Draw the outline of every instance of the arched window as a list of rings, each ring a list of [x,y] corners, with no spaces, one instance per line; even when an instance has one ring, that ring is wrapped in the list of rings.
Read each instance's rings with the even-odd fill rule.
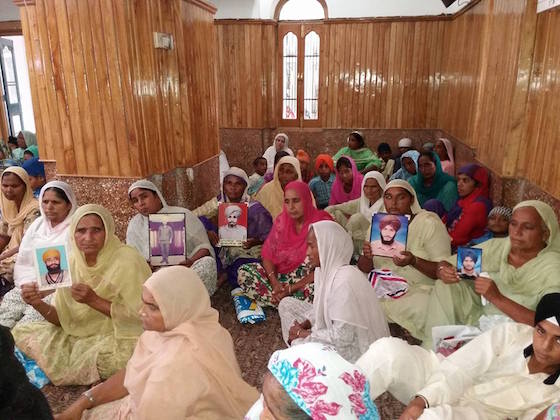
[[[288,23],[280,23],[278,27],[278,36],[281,61],[279,82],[281,106],[280,124],[286,126],[320,126],[320,120],[320,57],[322,22],[310,22],[310,20],[328,18],[328,11],[324,0],[280,0],[276,8],[275,19],[293,21]],[[293,20],[305,20],[301,23],[295,23]]]

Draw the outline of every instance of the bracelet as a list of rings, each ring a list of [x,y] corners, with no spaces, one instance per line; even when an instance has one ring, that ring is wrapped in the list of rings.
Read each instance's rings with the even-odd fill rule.
[[[425,408],[429,408],[430,406],[428,400],[423,396],[419,394],[418,394],[413,397],[415,398],[421,398],[423,400],[425,407]]]
[[[273,272],[269,273],[268,272],[266,276],[270,281],[271,276],[275,275],[275,273]]]
[[[288,289],[289,295],[292,295],[292,286],[293,285],[289,284]]]
[[[91,404],[90,408],[94,407],[95,403],[95,400],[92,395],[91,392],[93,388],[91,388],[83,393],[82,392],[82,396],[86,397],[86,398],[90,403]]]
[[[46,318],[51,313],[53,309],[53,306],[51,305],[49,305],[49,309],[45,315],[44,317]]]
[[[301,329],[299,329],[296,334],[296,337],[299,337],[301,332]]]

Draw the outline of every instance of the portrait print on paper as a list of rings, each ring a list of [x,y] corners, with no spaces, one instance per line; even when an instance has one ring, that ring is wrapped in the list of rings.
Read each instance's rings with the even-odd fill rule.
[[[219,207],[218,216],[218,226],[219,246],[241,246],[247,239],[248,207],[246,203],[221,203]]]
[[[472,280],[479,276],[481,272],[482,262],[482,250],[478,248],[464,247],[458,247],[457,254],[457,271],[460,278]]]
[[[54,289],[62,287],[70,287],[72,284],[71,274],[70,274],[67,250],[64,244],[59,244],[46,247],[36,248],[34,251],[34,261],[36,270],[37,282],[39,286],[39,290],[45,290]]]
[[[177,265],[184,262],[186,258],[186,248],[185,244],[186,232],[185,214],[181,213],[175,213],[161,214],[152,214],[148,215],[149,225],[150,263],[153,266],[162,266]]]
[[[391,257],[399,255],[401,251],[405,251],[407,242],[409,219],[407,215],[393,215],[385,213],[375,213],[372,217],[372,222],[370,239],[371,251],[374,256]]]

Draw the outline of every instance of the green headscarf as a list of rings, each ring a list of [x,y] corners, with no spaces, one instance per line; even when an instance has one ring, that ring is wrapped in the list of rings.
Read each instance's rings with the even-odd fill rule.
[[[435,152],[430,152],[435,163],[436,169],[432,185],[427,188],[424,184],[424,178],[419,169],[416,175],[409,179],[410,183],[416,191],[418,200],[421,206],[423,207],[425,202],[430,199],[437,199],[442,201],[446,210],[448,211],[453,203],[457,200],[458,196],[457,189],[457,183],[455,178],[449,175],[442,170],[440,159]],[[419,164],[419,159],[423,156],[422,153],[418,159],[418,166]],[[446,184],[452,183],[452,188]]]
[[[25,149],[25,152],[30,152],[33,156],[34,157],[39,157],[39,150],[37,145],[32,145],[26,148],[28,149]]]

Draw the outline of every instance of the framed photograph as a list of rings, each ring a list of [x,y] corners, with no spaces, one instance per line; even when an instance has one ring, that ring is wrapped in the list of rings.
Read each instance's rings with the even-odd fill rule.
[[[467,247],[458,247],[457,254],[457,271],[460,278],[472,280],[479,276],[481,272],[482,262],[482,249]]]
[[[248,207],[246,203],[222,203],[219,205],[218,216],[218,226],[219,246],[241,246],[247,239],[248,211]]]
[[[186,260],[186,223],[185,214],[181,213],[175,213],[161,214],[152,214],[148,215],[149,227],[150,261],[151,266],[162,266],[177,265]]]
[[[389,257],[400,254],[400,252],[406,250],[409,220],[409,215],[392,215],[385,213],[375,213],[372,217],[371,234],[370,239],[371,249],[374,256]]]
[[[68,254],[65,244],[58,244],[34,249],[34,261],[36,270],[37,282],[39,286],[39,290],[44,290],[55,289],[63,287],[70,287],[72,284],[71,274],[69,269]]]

